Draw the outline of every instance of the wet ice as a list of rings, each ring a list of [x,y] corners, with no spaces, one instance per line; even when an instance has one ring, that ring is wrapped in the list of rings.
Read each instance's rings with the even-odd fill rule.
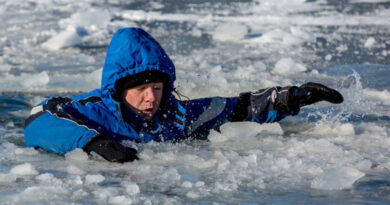
[[[337,2],[313,1],[259,1],[233,2],[221,1],[192,4],[176,2],[173,10],[170,1],[153,2],[101,1],[59,1],[34,0],[30,1],[0,1],[0,17],[5,20],[0,25],[0,201],[16,204],[41,203],[159,204],[208,203],[272,203],[273,198],[281,203],[289,203],[289,197],[305,202],[334,200],[334,192],[343,196],[334,203],[364,199],[366,203],[388,202],[387,186],[378,187],[370,186],[365,193],[359,187],[373,176],[385,183],[390,167],[389,141],[390,85],[387,77],[389,66],[388,18],[389,14],[389,2],[358,0],[342,5]],[[191,98],[218,95],[231,96],[269,86],[298,85],[308,81],[318,81],[341,91],[345,98],[345,103],[341,105],[322,103],[303,108],[301,114],[278,123],[260,125],[248,122],[224,124],[221,129],[209,132],[209,141],[175,143],[151,143],[137,146],[141,160],[133,163],[117,164],[91,159],[80,149],[60,156],[24,147],[23,122],[32,107],[50,95],[73,95],[99,87],[103,61],[108,41],[117,29],[126,26],[141,26],[157,38],[174,61],[177,68],[177,88]],[[371,10],[363,5],[370,5],[376,9]],[[321,191],[322,196],[315,196],[316,191]]]

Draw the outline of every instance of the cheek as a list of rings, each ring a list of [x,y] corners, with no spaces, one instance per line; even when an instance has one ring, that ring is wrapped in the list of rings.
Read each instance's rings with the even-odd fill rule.
[[[128,94],[124,95],[124,99],[126,102],[127,103],[134,107],[137,107],[142,103],[143,99],[143,98],[138,95],[135,95],[131,93],[126,93]]]
[[[156,100],[158,104],[160,104],[162,97],[163,93],[161,92],[157,93],[156,94],[156,99],[158,100]]]

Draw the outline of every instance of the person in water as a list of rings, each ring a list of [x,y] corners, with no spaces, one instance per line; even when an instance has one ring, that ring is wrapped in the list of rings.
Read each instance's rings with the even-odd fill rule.
[[[214,97],[182,101],[174,97],[175,66],[164,50],[152,36],[140,28],[122,28],[114,35],[108,49],[102,74],[101,88],[71,98],[63,97],[53,97],[45,100],[31,110],[31,114],[25,123],[25,141],[27,147],[41,148],[49,152],[64,154],[77,148],[81,148],[89,154],[99,156],[109,161],[122,163],[138,159],[136,150],[121,144],[125,140],[129,140],[139,143],[145,143],[151,141],[178,141],[183,139],[205,137],[211,129],[218,129],[224,122],[249,121],[260,123],[269,123],[278,121],[290,115],[296,115],[302,106],[309,105],[323,100],[333,103],[341,103],[344,99],[339,92],[317,83],[307,83],[301,86],[273,87],[259,90],[255,92],[245,92],[236,97]]]

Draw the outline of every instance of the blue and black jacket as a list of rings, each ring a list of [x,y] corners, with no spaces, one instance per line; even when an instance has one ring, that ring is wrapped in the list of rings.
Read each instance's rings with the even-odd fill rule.
[[[264,89],[256,94],[263,94],[263,106],[258,111],[259,115],[255,118],[248,115],[248,109],[253,109],[250,105],[250,93],[245,93],[237,97],[227,98],[215,97],[183,101],[178,101],[172,93],[175,79],[175,67],[171,60],[157,41],[140,28],[125,28],[118,31],[113,37],[108,49],[102,75],[101,88],[72,98],[54,97],[44,101],[32,109],[30,117],[26,120],[25,139],[27,147],[35,147],[59,154],[64,154],[76,148],[82,148],[95,137],[103,135],[114,141],[130,140],[136,142],[163,141],[172,141],[204,135],[211,129],[216,129],[222,124],[228,121],[239,121],[248,120],[262,123],[269,120],[272,112],[271,121],[280,120],[285,116],[275,114],[273,108],[271,95],[276,92],[270,92],[275,90],[279,92],[284,90],[280,88]],[[168,75],[170,79],[168,85],[165,85],[163,97],[159,111],[155,115],[152,120],[147,120],[131,111],[114,97],[119,80],[149,70],[162,72]]]

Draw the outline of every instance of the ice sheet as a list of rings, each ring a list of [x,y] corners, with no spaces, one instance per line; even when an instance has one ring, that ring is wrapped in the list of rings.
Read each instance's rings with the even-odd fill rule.
[[[0,116],[0,203],[32,204],[195,204],[199,203],[244,204],[289,204],[294,203],[343,204],[352,202],[371,204],[388,204],[388,176],[390,168],[390,115],[389,46],[390,6],[388,1],[377,0],[325,1],[283,0],[229,1],[221,0],[206,2],[153,1],[91,0],[82,1],[68,0],[0,0]],[[175,143],[151,143],[137,146],[141,160],[133,163],[116,164],[91,159],[80,149],[60,156],[25,147],[23,137],[24,121],[32,107],[53,94],[70,96],[98,88],[106,51],[110,38],[117,29],[128,26],[142,27],[156,37],[173,60],[177,69],[177,80],[175,84],[183,94],[192,98],[212,96],[236,96],[241,92],[252,91],[271,86],[299,85],[309,81],[320,82],[339,90],[346,100],[342,105],[331,105],[325,102],[303,108],[298,116],[291,116],[278,123],[260,125],[248,122],[224,124],[219,131],[212,130],[208,136],[210,141]]]

